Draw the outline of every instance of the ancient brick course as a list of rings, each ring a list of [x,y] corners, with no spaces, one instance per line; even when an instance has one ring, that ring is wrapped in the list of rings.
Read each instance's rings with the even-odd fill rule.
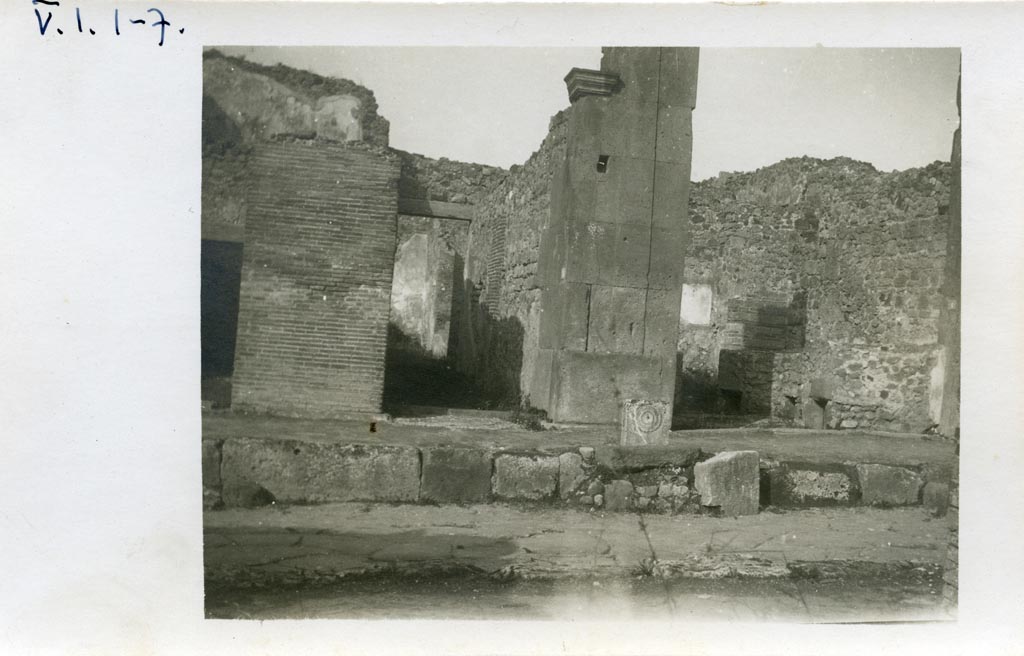
[[[270,144],[255,149],[251,166],[256,176],[247,218],[233,396],[234,407],[286,415],[331,416],[353,412],[379,412],[396,233],[398,159],[387,152],[367,146],[295,142]]]

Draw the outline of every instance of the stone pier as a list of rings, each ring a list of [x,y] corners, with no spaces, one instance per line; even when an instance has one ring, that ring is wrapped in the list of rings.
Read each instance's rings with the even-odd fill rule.
[[[555,422],[616,423],[622,400],[640,399],[667,404],[671,417],[686,228],[692,142],[691,116],[696,96],[698,49],[689,48],[604,48],[600,71],[573,69],[566,78],[571,102],[565,159],[554,163],[549,224],[542,230],[538,271],[542,292],[539,345],[530,392],[531,404],[547,410]]]

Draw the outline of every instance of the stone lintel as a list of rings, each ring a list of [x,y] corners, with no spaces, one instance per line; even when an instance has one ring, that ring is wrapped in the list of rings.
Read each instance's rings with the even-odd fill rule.
[[[568,90],[570,102],[575,102],[578,98],[589,95],[604,96],[610,96],[620,83],[620,79],[617,75],[597,70],[574,68],[564,78]]]

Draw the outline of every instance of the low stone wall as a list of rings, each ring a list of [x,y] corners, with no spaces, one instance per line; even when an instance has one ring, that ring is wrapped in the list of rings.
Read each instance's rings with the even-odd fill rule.
[[[716,509],[703,507],[694,483],[694,467],[718,454],[693,447],[665,446],[624,447],[612,446],[547,449],[480,448],[456,446],[403,446],[236,438],[203,441],[203,495],[205,508],[264,505],[271,502],[296,504],[353,501],[424,503],[485,503],[494,501],[559,504],[584,510],[633,511],[653,513],[717,513]],[[779,461],[760,458],[760,506],[805,507],[868,505],[887,507],[927,503],[938,512],[945,512],[945,492],[951,473],[945,466]]]

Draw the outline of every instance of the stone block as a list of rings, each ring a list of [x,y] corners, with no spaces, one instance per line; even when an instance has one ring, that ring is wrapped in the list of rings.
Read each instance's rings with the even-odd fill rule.
[[[493,461],[491,452],[481,449],[450,447],[435,447],[422,449],[422,475],[419,495],[421,499],[443,503],[467,503],[484,502],[490,498]]]
[[[603,251],[599,251],[598,276],[597,283],[604,285],[622,287],[644,288],[646,285],[651,247],[651,232],[648,225],[623,224],[616,227],[610,247]]]
[[[723,515],[730,516],[757,514],[759,504],[759,457],[757,451],[730,451],[721,453],[708,460],[696,464],[694,468],[694,487],[700,493],[702,507],[718,507]]]
[[[667,357],[674,356],[677,351],[679,337],[680,311],[681,294],[674,290],[649,289],[646,293],[646,311],[644,329],[643,354],[647,356],[660,357]]]
[[[784,463],[783,465],[768,472],[770,491],[770,504],[779,507],[821,507],[850,505],[856,503],[859,497],[855,473],[852,468],[829,465],[820,465],[808,463]]]
[[[670,467],[682,469],[688,468],[696,464],[701,456],[700,447],[674,444],[667,446],[599,446],[596,452],[596,461],[598,465],[615,472],[622,473],[640,472],[646,470]]]
[[[667,444],[671,420],[671,405],[665,402],[629,399],[623,402],[620,417],[620,445],[628,446],[659,445]]]
[[[221,485],[221,442],[214,440],[202,440],[202,456],[201,465],[202,483],[204,488],[218,489]]]
[[[616,96],[632,104],[656,102],[658,97],[663,48],[649,47],[625,47],[602,47],[601,71],[617,74],[623,83]]]
[[[552,497],[557,487],[559,476],[559,458],[554,456],[525,456],[504,454],[496,457],[494,461],[494,472],[492,480],[492,490],[496,496],[506,499],[522,499],[537,500]]]
[[[606,509],[610,511],[628,511],[632,509],[632,496],[634,488],[631,482],[623,480],[613,480],[605,486],[604,497]]]
[[[581,455],[570,452],[559,454],[558,460],[559,466],[559,475],[558,488],[560,497],[564,500],[568,498],[586,479],[586,475],[583,468],[583,459]]]
[[[561,309],[560,334],[556,340],[555,348],[561,348],[573,351],[587,351],[587,321],[590,314],[590,306],[591,286],[580,282],[563,282],[561,288],[559,296],[561,303]]]
[[[672,397],[674,382],[674,361],[622,354],[580,353],[568,351],[556,352],[553,368],[551,405],[549,412],[554,421],[563,422],[616,424],[619,419],[619,404],[623,398],[644,398],[669,402]]]
[[[684,105],[661,105],[659,109],[658,116],[655,159],[660,162],[681,163],[689,164],[692,154],[692,110]]]
[[[387,501],[414,501],[418,498],[420,482],[420,453],[416,447],[379,445],[356,445],[285,440],[243,439],[226,440],[222,447],[221,475],[224,489],[225,505],[229,505],[230,487],[245,483],[261,485],[279,501],[292,503],[364,500]]]
[[[680,293],[682,285],[683,262],[686,246],[686,232],[682,226],[673,228],[654,228],[652,235],[650,261],[650,271],[648,279],[648,287],[655,289],[671,290],[675,293]]]
[[[949,485],[945,483],[933,482],[929,482],[924,485],[922,496],[922,503],[927,508],[937,517],[945,516],[948,510],[950,498]]]
[[[220,497],[224,506],[235,508],[253,508],[265,506],[275,502],[275,496],[261,485],[247,480],[232,480],[224,485],[222,493]],[[204,505],[214,502],[213,496],[208,497],[204,489]]]
[[[592,286],[587,347],[588,352],[599,353],[615,353],[640,354],[643,348],[645,295],[643,291],[631,288],[596,285]]]
[[[595,454],[595,449],[592,447],[588,447],[584,446],[579,448],[578,450],[584,461],[589,463],[593,462]]]
[[[686,231],[688,227],[687,218],[687,212],[690,190],[690,175],[691,169],[688,162],[667,162],[657,161],[655,165],[655,191],[652,201],[652,219],[654,227],[669,228],[679,228]]]
[[[903,467],[875,464],[865,464],[856,466],[859,480],[863,503],[873,505],[893,506],[917,504],[923,483],[921,477],[915,472]]]
[[[554,350],[546,348],[537,349],[533,371],[528,392],[529,396],[528,401],[530,406],[547,411],[550,404],[551,378]]]
[[[203,510],[209,510],[218,509],[223,505],[221,491],[220,489],[209,488],[204,486],[202,490]]]
[[[631,103],[620,102],[618,98],[613,97],[601,103],[593,103],[602,109],[585,118],[587,129],[593,131],[592,137],[585,140],[594,155],[605,155],[619,159],[626,158],[653,159],[656,135],[655,123],[657,107],[653,102]]]
[[[674,48],[660,48],[661,56],[658,102],[663,105],[685,107],[691,109],[696,108],[696,100],[698,76],[699,48]]]
[[[605,172],[597,176],[594,216],[595,220],[604,223],[650,225],[653,199],[654,179],[654,166],[653,157],[638,159],[611,155],[607,162]]]
[[[616,229],[614,225],[594,222],[574,223],[569,226],[567,233],[567,247],[564,282],[596,283],[598,278],[599,262],[602,257],[607,257],[604,251],[613,252]]]

